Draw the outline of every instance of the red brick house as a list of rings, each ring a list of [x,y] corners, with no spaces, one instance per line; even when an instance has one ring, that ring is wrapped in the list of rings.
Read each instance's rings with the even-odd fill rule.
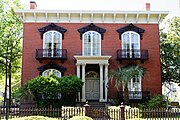
[[[159,24],[167,15],[167,11],[150,11],[148,7],[146,11],[62,11],[40,10],[36,9],[36,5],[35,2],[31,2],[31,10],[17,10],[16,13],[21,16],[24,24],[22,68],[22,84],[31,79],[39,75],[46,76],[53,72],[58,77],[66,76],[71,74],[76,75],[81,78],[84,83],[85,83],[79,96],[80,101],[95,100],[102,102],[107,102],[108,99],[121,97],[112,83],[108,82],[108,74],[110,70],[115,70],[120,66],[132,63],[138,64],[146,68],[149,74],[144,76],[144,78],[134,79],[129,82],[130,100],[140,101],[148,96],[152,96],[157,94],[161,94],[161,79],[160,56],[160,47]]]

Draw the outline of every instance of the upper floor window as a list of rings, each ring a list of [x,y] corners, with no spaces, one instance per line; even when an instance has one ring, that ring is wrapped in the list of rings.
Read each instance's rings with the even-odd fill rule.
[[[98,32],[94,31],[87,31],[89,32],[85,32],[83,35],[83,48],[82,46],[83,50],[83,56],[100,56],[101,54],[101,36]]]
[[[43,55],[48,57],[52,57],[59,56],[61,55],[60,53],[62,52],[60,52],[62,48],[62,34],[60,32],[54,31],[49,31],[45,33],[44,32],[43,43],[43,48],[45,53]]]
[[[124,32],[121,37],[122,41],[122,56],[127,57],[125,58],[130,57],[128,58],[136,57],[136,58],[140,57],[140,35],[138,33],[131,31],[126,31],[128,32]]]
[[[61,76],[61,72],[55,69],[49,69],[45,70],[42,74],[42,76],[48,76],[54,74],[52,75],[56,75],[55,76],[60,78]]]

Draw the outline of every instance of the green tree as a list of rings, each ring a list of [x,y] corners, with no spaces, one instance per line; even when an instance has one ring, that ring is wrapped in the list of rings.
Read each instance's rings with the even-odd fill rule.
[[[129,98],[128,83],[132,78],[137,78],[141,77],[142,78],[144,76],[145,68],[142,67],[138,65],[125,65],[127,66],[120,67],[116,70],[110,72],[110,77],[113,78],[115,78],[117,90],[119,90],[120,83],[121,85],[122,83],[124,90],[124,96],[123,94],[124,99],[124,103],[127,104],[129,103]],[[112,80],[114,79],[110,79]]]
[[[165,82],[173,82],[180,83],[180,19],[179,17],[175,17],[167,21],[167,27],[163,28],[160,32],[161,42],[161,52],[160,50],[161,55],[161,59],[162,75],[162,81]]]
[[[17,82],[19,83],[20,79],[21,61],[21,54],[22,30],[22,23],[16,14],[15,15],[14,9],[21,8],[19,4],[19,0],[1,0],[0,3],[0,83],[3,84],[10,84],[8,85],[11,86],[11,79],[17,79],[13,83],[13,84],[17,84],[15,82]],[[11,91],[11,87],[10,87],[10,91]],[[10,97],[11,99],[11,95],[10,93]],[[9,81],[6,80],[10,79],[9,80]]]

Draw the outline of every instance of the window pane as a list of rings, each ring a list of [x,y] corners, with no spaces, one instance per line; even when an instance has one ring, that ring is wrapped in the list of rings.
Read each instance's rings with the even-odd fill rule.
[[[47,32],[46,34],[45,32],[44,41],[44,49],[49,49],[44,51],[43,52],[43,56],[46,57],[51,56],[51,51],[48,50],[51,49],[52,49],[52,32]],[[48,74],[48,73],[49,72],[45,73]]]
[[[97,56],[100,55],[100,35],[98,33],[94,32],[92,33],[93,39],[93,55]]]
[[[51,70],[52,69],[49,69],[45,71],[42,73],[42,76],[48,76],[50,74]]]
[[[129,46],[130,42],[130,38],[129,33],[125,33],[124,35],[123,33],[122,44],[122,49],[130,49]]]
[[[62,37],[61,33],[57,32],[54,32],[54,38],[53,36],[54,40],[54,44],[53,48],[56,49],[61,49],[62,47]]]
[[[55,43],[54,49],[61,49],[61,44],[59,43]]]
[[[129,37],[130,33],[127,33],[123,35],[123,43],[129,43],[130,41],[130,35]]]
[[[91,32],[88,32],[88,42],[91,42]]]
[[[61,77],[61,73],[60,72],[56,72],[55,76],[60,77]]]
[[[85,34],[84,37],[84,43],[88,43],[88,34]]]
[[[136,33],[131,33],[131,39],[132,49],[140,49],[140,40],[137,33],[135,34]]]
[[[90,55],[91,51],[91,44],[89,43],[85,43],[84,46],[84,55],[87,55],[85,56]]]
[[[44,48],[45,49],[51,49],[50,43],[45,43]],[[50,47],[49,48],[49,46],[50,46]]]
[[[133,33],[132,31],[131,36],[131,49],[133,49],[133,54],[132,52],[133,57],[138,58],[140,58],[140,41],[139,37],[137,33]]]
[[[90,37],[90,33],[85,33],[84,38],[84,54],[85,56],[89,56],[90,54],[91,47],[91,43],[90,40],[91,42]]]
[[[131,43],[139,43],[138,36],[137,34],[133,33],[131,33]]]
[[[95,43],[99,43],[100,41],[99,42],[100,38],[100,37],[98,33],[94,32],[92,33],[93,37],[93,42]]]
[[[57,70],[54,70],[53,68],[53,74],[57,77],[61,77],[61,73]]]
[[[57,32],[54,32],[54,43],[61,43],[61,34]]]
[[[57,77],[61,77],[61,72],[57,70],[53,69],[47,69],[49,70],[45,70],[42,74],[42,76],[48,76],[52,74],[53,74]]]
[[[122,36],[122,50],[123,48],[122,54],[122,58],[128,58],[129,56],[129,51],[128,51],[130,48],[130,36],[128,35],[130,35],[129,31],[128,33],[124,33]]]
[[[51,43],[52,41],[52,32],[47,32],[49,33],[45,33],[45,43]]]
[[[135,78],[131,79],[131,80],[128,84],[128,89],[131,91],[141,91],[141,81],[140,80],[142,79],[138,78]]]

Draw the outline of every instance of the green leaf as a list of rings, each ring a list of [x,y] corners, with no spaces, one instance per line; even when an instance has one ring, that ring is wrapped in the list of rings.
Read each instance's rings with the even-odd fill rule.
[[[179,84],[180,86],[180,48],[180,19],[179,17],[175,17],[167,21],[167,28],[163,28],[160,32],[160,36],[161,40],[160,43],[161,48],[160,52],[161,56],[161,64],[162,72],[161,77],[162,75],[162,81],[165,82],[174,82]]]

